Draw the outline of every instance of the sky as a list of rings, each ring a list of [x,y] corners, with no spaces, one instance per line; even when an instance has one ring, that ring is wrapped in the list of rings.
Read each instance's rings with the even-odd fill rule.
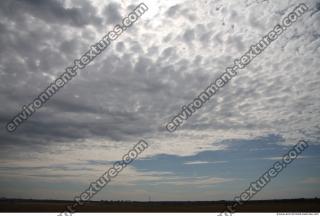
[[[5,129],[7,122],[20,111],[22,106],[28,104],[70,65],[133,10],[142,1],[56,0],[2,0],[0,4],[0,124],[0,197],[44,199],[72,199],[108,169],[142,138],[151,146],[97,195],[94,200],[155,200],[218,200],[231,199],[242,192],[292,146],[302,138],[310,144],[308,149],[259,193],[254,199],[311,198],[320,196],[320,95],[320,0],[306,0],[309,10],[236,77],[172,134],[165,129],[165,123],[179,112],[182,106],[189,103],[239,57],[266,34],[301,2],[296,0],[225,0],[173,1],[143,0],[149,9],[131,28],[126,31],[47,103],[13,133],[8,133]]]

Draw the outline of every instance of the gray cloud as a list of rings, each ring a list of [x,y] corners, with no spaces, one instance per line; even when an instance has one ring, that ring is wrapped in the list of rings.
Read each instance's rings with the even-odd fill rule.
[[[0,154],[3,159],[21,158],[23,153],[36,158],[38,153],[54,155],[52,160],[58,160],[67,151],[75,154],[69,160],[82,160],[77,158],[77,151],[98,149],[94,155],[85,155],[83,161],[91,160],[101,152],[119,158],[123,152],[117,152],[112,155],[108,150],[126,149],[129,142],[133,143],[142,138],[152,139],[156,143],[150,154],[156,155],[164,152],[176,155],[193,154],[200,149],[213,148],[212,143],[219,143],[219,139],[245,138],[270,134],[278,134],[290,143],[295,143],[296,139],[307,138],[319,143],[319,52],[320,42],[318,1],[306,1],[313,10],[296,23],[249,66],[244,70],[183,125],[177,134],[167,134],[162,126],[171,117],[177,114],[182,105],[188,104],[236,58],[240,57],[245,51],[278,23],[283,15],[289,12],[299,1],[198,1],[186,1],[180,4],[166,3],[155,4],[128,32],[124,32],[111,46],[56,95],[13,134],[6,133],[4,125],[25,105],[29,103],[56,77],[105,33],[107,26],[117,24],[134,3],[102,3],[98,5],[88,1],[77,1],[77,5],[68,5],[62,1],[1,1],[0,11],[0,99],[2,103],[0,110],[0,121],[2,128],[0,132]]]
[[[1,10],[4,15],[12,19],[18,20],[22,22],[26,15],[29,15],[33,17],[38,18],[46,22],[53,23],[66,24],[80,27],[85,25],[92,24],[99,24],[101,21],[101,19],[95,16],[96,10],[88,3],[84,1],[79,2],[80,8],[65,8],[61,1],[49,0],[45,2],[40,0],[18,0],[8,1],[6,0],[1,2]]]

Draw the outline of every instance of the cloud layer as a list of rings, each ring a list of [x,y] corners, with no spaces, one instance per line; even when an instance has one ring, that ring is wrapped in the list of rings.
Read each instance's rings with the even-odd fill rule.
[[[234,191],[225,189],[230,182],[239,181],[245,186],[249,181],[248,172],[241,175],[228,175],[208,168],[232,163],[237,155],[227,156],[231,153],[250,143],[262,152],[267,142],[273,142],[279,151],[289,145],[295,144],[299,139],[305,139],[315,146],[319,145],[320,135],[320,99],[319,95],[320,85],[320,22],[319,1],[309,0],[305,2],[311,9],[231,82],[209,101],[176,132],[169,135],[163,125],[220,74],[249,48],[270,30],[300,2],[296,1],[225,0],[207,1],[143,1],[149,8],[147,13],[84,70],[13,134],[7,133],[4,128],[6,124],[24,105],[28,104],[92,44],[96,42],[135,7],[135,1],[113,1],[109,3],[102,1],[71,1],[3,0],[0,9],[0,93],[0,121],[3,126],[0,132],[0,150],[1,160],[0,175],[4,186],[0,190],[5,196],[20,197],[45,197],[48,191],[55,198],[70,198],[101,174],[112,161],[118,160],[140,139],[146,139],[151,146],[134,167],[127,168],[122,177],[116,179],[109,194],[104,193],[96,198],[143,199],[151,192],[156,199],[186,200],[231,198],[234,193],[243,187],[231,187]],[[191,171],[182,173],[179,167],[173,170],[168,167],[160,169],[161,164],[148,169],[142,166],[162,155],[173,157],[172,164],[178,163]],[[304,179],[295,179],[302,184],[316,185],[318,176],[310,176],[312,172],[319,173],[319,168],[311,166],[319,155],[317,150],[309,160],[310,172],[303,173]],[[213,161],[200,156],[209,152],[218,152],[226,156]],[[303,187],[296,195],[311,196],[315,195],[309,187]],[[30,190],[22,187],[8,189],[11,182],[30,186]],[[277,190],[269,190],[264,197],[277,197]],[[277,157],[282,154],[264,152],[261,157]],[[188,190],[181,192],[179,186],[188,186]],[[191,174],[199,168],[202,174]],[[32,189],[38,187],[43,188],[36,193]],[[119,189],[122,184],[130,190]],[[285,197],[288,193],[284,190],[281,195]],[[250,154],[251,159],[259,156]],[[148,182],[146,187],[140,182]],[[207,193],[208,187],[213,192]]]

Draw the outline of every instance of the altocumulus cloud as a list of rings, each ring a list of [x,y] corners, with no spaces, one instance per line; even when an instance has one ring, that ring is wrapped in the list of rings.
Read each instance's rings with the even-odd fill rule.
[[[91,44],[97,41],[137,5],[135,1],[71,1],[5,0],[0,2],[0,90],[1,94],[0,121],[3,126],[0,132],[1,178],[0,190],[3,196],[33,198],[71,198],[85,185],[100,175],[113,161],[118,160],[138,140],[143,138],[149,141],[150,147],[133,166],[128,168],[110,187],[110,192],[103,191],[96,198],[135,199],[143,200],[152,192],[155,199],[179,200],[231,198],[232,192],[224,189],[241,190],[234,185],[234,180],[246,186],[247,174],[234,175],[222,172],[216,167],[223,166],[226,170],[238,156],[222,157],[220,153],[237,151],[237,144],[256,146],[252,152],[261,152],[271,142],[279,149],[296,143],[298,139],[308,139],[313,146],[319,145],[320,69],[320,25],[319,0],[305,0],[310,10],[247,68],[215,96],[196,114],[174,133],[168,134],[163,126],[182,106],[191,100],[254,42],[264,35],[301,1],[243,1],[239,0],[195,1],[143,1],[150,9],[138,22],[57,94],[40,110],[13,134],[5,132],[5,125],[23,106],[31,101],[76,58],[86,51]],[[320,173],[317,167],[309,166],[306,176],[292,179],[300,184],[319,177],[308,173]],[[282,154],[272,153],[246,155],[248,159],[274,157]],[[309,192],[303,188],[293,192],[311,196],[320,191]],[[317,160],[319,152],[316,147],[313,157],[302,161]],[[171,164],[157,163],[161,158],[170,159]],[[267,197],[279,196],[270,189]],[[266,165],[258,162],[254,170]],[[154,189],[141,185],[147,181]],[[20,186],[10,189],[12,182]],[[183,185],[188,185],[188,190],[182,190]],[[210,156],[217,156],[216,160],[211,161]],[[42,190],[33,190],[37,184]]]

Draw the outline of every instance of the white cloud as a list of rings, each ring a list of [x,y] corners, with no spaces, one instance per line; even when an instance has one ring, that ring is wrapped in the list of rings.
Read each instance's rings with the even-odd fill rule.
[[[194,165],[209,164],[224,163],[226,163],[226,161],[225,161],[191,161],[183,163],[186,165]]]

